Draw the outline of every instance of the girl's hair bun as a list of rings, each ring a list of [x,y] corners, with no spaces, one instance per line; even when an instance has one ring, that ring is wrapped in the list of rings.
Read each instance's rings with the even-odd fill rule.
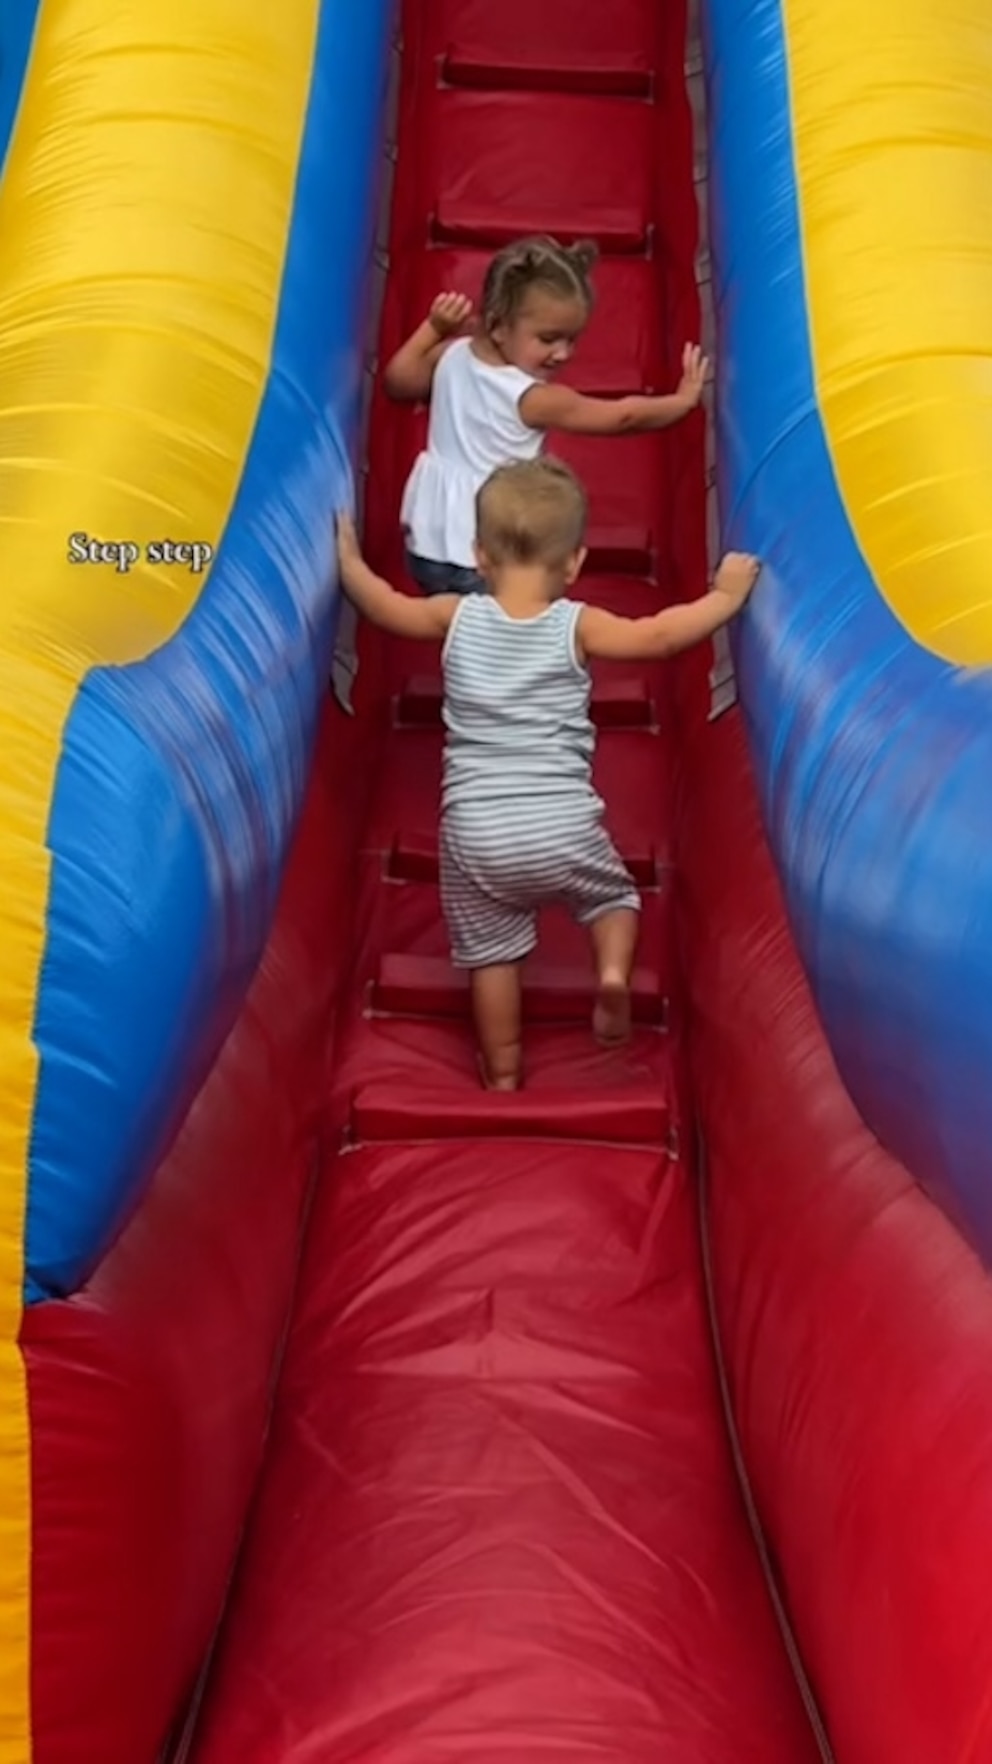
[[[580,240],[567,248],[549,235],[530,235],[512,242],[495,256],[488,267],[483,286],[482,315],[484,327],[490,334],[498,324],[513,322],[530,287],[540,286],[562,296],[581,299],[590,310],[594,300],[590,272],[599,255],[597,244],[590,240]]]
[[[567,248],[566,255],[582,277],[588,276],[599,259],[600,254],[598,245],[593,239],[580,239]]]

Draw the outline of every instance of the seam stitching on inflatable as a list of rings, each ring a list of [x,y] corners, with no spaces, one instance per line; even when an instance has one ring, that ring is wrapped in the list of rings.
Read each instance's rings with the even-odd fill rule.
[[[749,1477],[733,1406],[717,1311],[714,1270],[709,1229],[709,1193],[708,1166],[704,1142],[698,1134],[697,1147],[699,1236],[704,1287],[719,1390],[734,1467],[746,1516],[788,1660],[823,1764],[837,1764],[814,1692],[802,1658],[771,1556]]]

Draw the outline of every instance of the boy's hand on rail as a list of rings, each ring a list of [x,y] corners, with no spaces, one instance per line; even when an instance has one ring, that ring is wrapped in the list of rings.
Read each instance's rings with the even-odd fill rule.
[[[750,595],[759,575],[761,567],[760,561],[752,555],[735,552],[729,552],[720,560],[713,579],[712,592],[722,596],[729,600],[735,612],[741,609]]]
[[[350,514],[344,511],[339,511],[336,517],[336,534],[339,565],[343,568],[346,562],[362,561],[361,549],[354,521]]]
[[[677,388],[677,395],[687,410],[694,409],[700,402],[708,375],[709,363],[699,346],[687,343],[684,348],[682,359],[682,375]]]

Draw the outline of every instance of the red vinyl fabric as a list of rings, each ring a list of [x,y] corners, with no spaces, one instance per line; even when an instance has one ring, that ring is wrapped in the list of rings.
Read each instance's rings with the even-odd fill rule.
[[[659,1149],[500,1142],[481,1137],[445,1144],[369,1144],[344,1157],[320,1199],[265,1482],[196,1760],[438,1763],[442,1760],[696,1761],[749,1764],[810,1759],[811,1747],[741,1510],[722,1431],[698,1270],[693,1199],[682,1167]]]
[[[838,1764],[985,1764],[992,1756],[992,1475],[992,1282],[954,1227],[864,1128],[839,1080],[784,918],[781,895],[764,839],[740,719],[696,727],[682,748],[685,770],[680,831],[688,970],[691,976],[695,1087],[709,1154],[709,1216],[722,1339],[749,1473]],[[719,851],[734,851],[733,866],[717,862]]]
[[[576,24],[574,0],[543,0],[539,9],[526,0],[509,0],[496,10],[489,0],[438,0],[426,10],[421,39],[422,51],[438,55],[446,80],[465,85],[485,78],[505,88],[525,84],[554,89],[617,91],[644,97],[651,95],[659,63],[662,43],[661,10],[653,0],[615,0],[608,11],[602,7]]]
[[[34,1764],[154,1764],[194,1682],[214,1632],[261,1461],[274,1384],[289,1318],[307,1201],[319,1154],[324,1053],[343,957],[333,926],[348,912],[362,732],[347,722],[324,731],[315,777],[282,891],[277,924],[241,1017],[144,1201],[85,1289],[69,1300],[31,1306],[24,1313],[23,1338],[32,1429],[32,1703]]]
[[[463,991],[448,966],[435,877],[440,748],[436,657],[392,645],[385,665],[367,633],[358,696],[360,715],[374,721],[382,680],[396,688],[363,838],[352,923],[353,985],[329,1080],[329,1112],[349,1141],[320,1184],[265,1470],[191,1755],[196,1764],[430,1764],[566,1758],[573,1764],[811,1764],[817,1754],[747,1525],[724,1428],[704,1301],[691,1170],[679,1153],[689,1133],[671,871],[673,733],[671,673],[640,668],[597,673],[598,777],[614,834],[643,887],[645,911],[632,1044],[618,1053],[592,1043],[590,954],[572,926],[552,916],[527,978],[527,1088],[514,1098],[479,1089]],[[669,221],[660,163],[667,132],[660,8],[627,0],[607,17],[601,8],[410,2],[405,21],[405,75],[381,356],[420,318],[429,295],[447,283],[477,288],[485,256],[506,237],[537,226],[601,241],[603,305],[572,379],[593,391],[674,383],[681,344],[662,319],[676,300],[659,241]],[[682,440],[666,436],[569,448],[590,487],[595,533],[586,597],[617,609],[656,608],[672,590],[673,515],[668,492]],[[380,566],[398,570],[398,496],[423,422],[376,402],[371,445],[367,545]],[[640,78],[639,96],[590,79],[608,47],[612,77]],[[439,57],[471,65],[471,77],[438,82]]]
[[[645,903],[635,1035],[622,1054],[592,1044],[588,957],[572,926],[551,916],[528,982],[527,1090],[495,1099],[478,1087],[462,991],[447,964],[437,896],[438,681],[430,657],[365,635],[353,720],[331,708],[273,939],[245,1011],[143,1207],[83,1294],[25,1314],[33,1448],[33,1764],[383,1764],[814,1764],[821,1756],[782,1643],[734,1472],[704,1299],[693,1147],[697,1102],[707,1150],[707,1231],[729,1387],[753,1490],[838,1764],[984,1764],[992,1756],[990,1288],[971,1252],[857,1122],[828,1055],[783,918],[736,716],[707,726],[705,653],[678,671],[597,669],[600,787]],[[696,225],[679,9],[648,0],[408,0],[399,164],[381,350],[386,354],[443,284],[477,290],[487,252],[523,224],[601,238],[600,305],[569,377],[591,392],[668,385],[699,318],[692,272]],[[602,606],[640,613],[702,581],[702,432],[692,425],[662,440],[579,449],[597,523],[585,594]],[[367,543],[380,566],[399,571],[398,499],[418,422],[375,398]],[[162,1751],[206,1659],[213,1670],[177,1750]],[[210,1646],[245,1517],[249,1521],[215,1654]],[[298,1274],[311,1174],[328,1146],[317,1187]],[[322,1061],[333,1014],[340,1025],[329,1070]]]

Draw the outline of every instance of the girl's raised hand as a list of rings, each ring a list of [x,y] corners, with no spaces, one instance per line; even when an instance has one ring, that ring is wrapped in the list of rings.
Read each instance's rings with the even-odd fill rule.
[[[465,325],[471,316],[473,310],[472,303],[467,296],[454,292],[447,291],[438,295],[432,304],[429,316],[429,322],[439,338],[446,339],[456,335]]]
[[[699,346],[686,343],[682,357],[682,376],[677,389],[677,394],[690,409],[700,403],[710,364]]]
[[[337,512],[335,519],[337,549],[339,562],[342,567],[356,561],[361,561],[362,553],[354,521],[348,512],[342,510]]]

